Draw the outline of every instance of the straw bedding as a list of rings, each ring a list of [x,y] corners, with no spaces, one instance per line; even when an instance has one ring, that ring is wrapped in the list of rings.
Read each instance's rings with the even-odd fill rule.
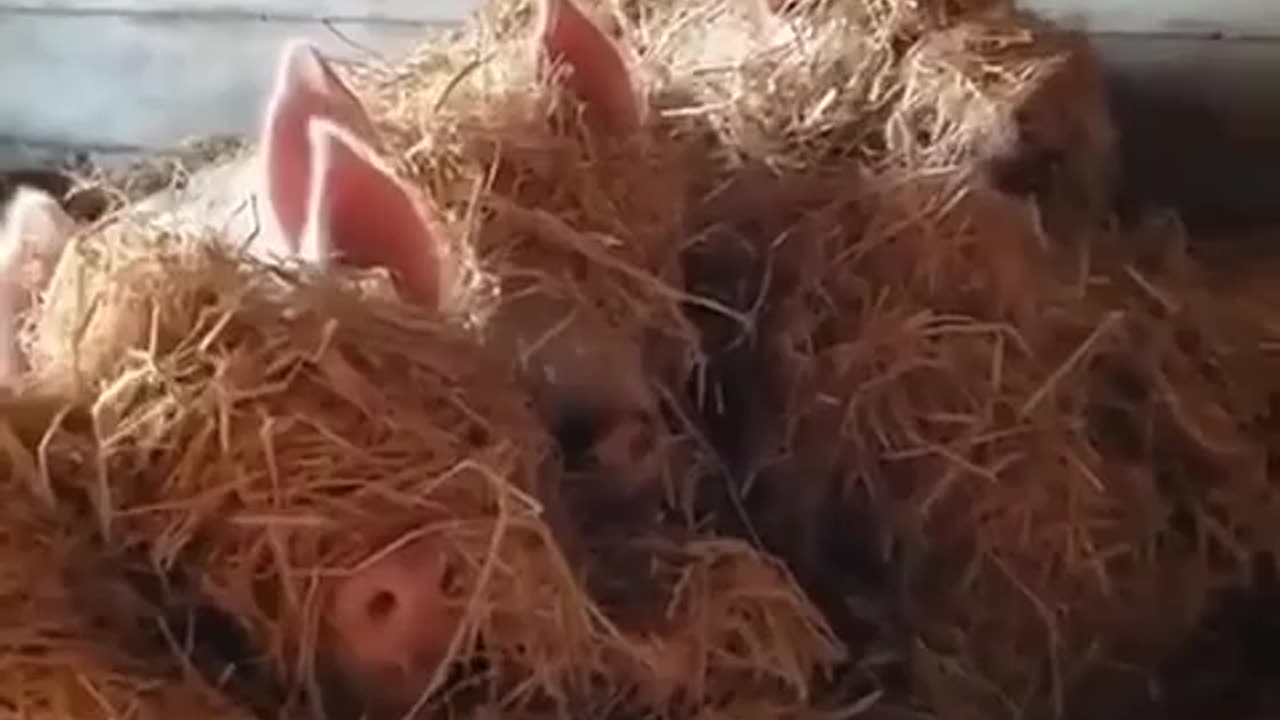
[[[692,413],[683,399],[684,386],[701,371],[703,360],[696,330],[682,311],[683,303],[706,301],[685,295],[680,259],[690,176],[699,171],[697,146],[654,129],[619,138],[591,132],[579,121],[576,105],[540,74],[525,36],[529,18],[522,3],[490,3],[467,32],[424,45],[405,62],[389,70],[363,66],[351,72],[356,86],[401,160],[402,169],[437,200],[496,292],[485,301],[465,304],[483,317],[479,323],[499,349],[517,358],[526,350],[502,345],[512,325],[544,326],[547,339],[584,337],[613,353],[605,361],[613,375],[626,376],[633,357],[641,360],[644,377],[634,383],[632,406],[645,415],[629,428],[651,452],[597,460],[626,495],[654,497],[685,497],[694,478],[685,471],[701,452],[683,419]],[[582,368],[581,376],[599,374],[598,368]],[[542,388],[535,382],[532,389],[541,401]]]
[[[29,339],[38,360],[26,392],[67,397],[80,421],[57,425],[40,442],[57,462],[36,463],[43,493],[89,528],[100,551],[146,558],[141,570],[162,584],[175,576],[195,578],[194,598],[167,600],[215,607],[234,632],[249,638],[245,657],[214,658],[247,679],[265,656],[268,678],[299,693],[285,707],[338,710],[373,694],[376,712],[399,713],[418,700],[470,707],[487,700],[515,709],[557,708],[570,713],[605,702],[676,714],[716,701],[727,687],[758,687],[763,697],[802,700],[815,670],[839,656],[839,646],[783,568],[741,542],[675,534],[655,527],[625,538],[581,538],[559,504],[560,460],[502,358],[493,358],[465,327],[433,320],[390,296],[378,278],[315,277],[300,269],[261,267],[201,238],[154,237],[137,227],[103,246],[86,237],[65,255]],[[396,547],[423,540],[441,559],[446,605],[441,662],[414,668],[409,698],[399,682],[350,670],[328,624],[334,582]],[[577,548],[629,559],[626,575],[605,563],[579,568],[568,561]],[[622,583],[629,591],[610,599],[606,588]]]
[[[1214,292],[1169,227],[1119,234],[1102,224],[1110,193],[1112,135],[1094,62],[1083,45],[1000,7],[972,13],[922,5],[832,3],[799,7],[790,17],[795,40],[781,53],[767,38],[702,85],[702,107],[733,153],[721,172],[732,175],[698,211],[707,249],[693,278],[743,308],[760,307],[756,352],[726,346],[718,363],[733,393],[777,383],[750,408],[753,426],[725,432],[744,455],[741,489],[756,533],[789,561],[841,626],[873,625],[906,668],[905,697],[945,717],[1048,717],[1115,710],[1119,692],[1098,698],[1094,688],[1126,682],[1134,695],[1222,589],[1248,585],[1259,553],[1271,552],[1274,494],[1267,477],[1266,398],[1275,374],[1264,344],[1274,304],[1252,294],[1252,316]]]
[[[128,230],[109,246],[85,241],[66,257],[28,343],[39,363],[24,394],[76,407],[42,435],[59,404],[7,408],[17,447],[41,446],[44,460],[24,462],[25,493],[77,518],[79,565],[103,553],[139,553],[148,574],[196,576],[197,596],[243,629],[291,711],[350,710],[381,686],[346,672],[325,612],[334,584],[386,550],[425,538],[448,570],[447,652],[413,679],[430,697],[395,697],[373,709],[398,716],[409,704],[486,716],[828,717],[820,708],[894,716],[911,708],[950,718],[1091,716],[1162,707],[1144,693],[1220,596],[1272,573],[1280,507],[1270,476],[1276,297],[1268,264],[1211,267],[1189,254],[1174,224],[1109,227],[1114,136],[1088,45],[1000,2],[809,2],[750,4],[711,2],[619,3],[613,31],[636,48],[631,61],[652,108],[642,131],[626,138],[599,137],[578,124],[573,106],[531,71],[525,3],[491,2],[462,34],[434,40],[402,65],[348,69],[406,175],[430,191],[475,259],[464,320],[428,318],[388,295],[381,280],[258,267],[207,243]],[[596,437],[596,464],[584,466],[507,349],[490,338],[501,304],[574,315],[587,331],[640,354],[653,413],[628,435]],[[263,674],[250,658],[222,658],[241,679]],[[204,698],[186,676],[162,687]]]
[[[6,500],[0,512],[0,673],[0,707],[7,716],[50,720],[69,717],[108,720],[121,717],[161,719],[180,715],[221,720],[246,720],[253,716],[163,654],[151,655],[143,645],[131,644],[119,621],[133,619],[142,633],[162,634],[160,618],[143,613],[146,604],[104,572],[105,564],[85,563],[96,557],[85,534],[56,515],[33,487],[36,458],[9,443],[4,454],[2,487]],[[23,436],[31,426],[20,420],[45,415],[46,409],[28,401],[6,398],[6,437]],[[137,650],[136,656],[121,648]]]

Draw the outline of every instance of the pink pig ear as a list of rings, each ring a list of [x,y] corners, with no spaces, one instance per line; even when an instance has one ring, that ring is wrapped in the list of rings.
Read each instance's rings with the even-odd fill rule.
[[[404,184],[378,159],[373,149],[340,125],[318,117],[310,122],[309,139],[315,163],[308,202],[309,212],[299,246],[303,259],[323,265],[336,261],[360,268],[382,267],[390,271],[403,291],[411,298],[433,309],[440,306],[447,254],[432,206],[420,195]]]
[[[269,215],[289,247],[297,248],[307,213],[306,203],[311,183],[310,177],[315,164],[308,135],[311,118],[326,118],[360,137],[367,145],[378,146],[374,126],[361,102],[324,60],[314,46],[303,40],[292,40],[285,45],[279,60],[274,88],[268,105],[261,141],[265,162],[265,185]]]
[[[0,383],[11,382],[26,366],[19,342],[20,316],[27,311],[32,293],[43,291],[62,252],[74,231],[75,223],[53,197],[42,191],[21,186],[13,196],[0,228]]]
[[[565,80],[566,86],[584,104],[587,121],[596,129],[619,134],[630,132],[642,122],[643,109],[621,50],[572,0],[540,0],[538,30],[541,50],[553,66],[566,66],[569,72]]]
[[[1,246],[5,260],[4,270],[9,271],[9,259],[17,256],[40,259],[43,267],[45,262],[55,262],[75,230],[75,222],[54,197],[45,191],[21,185],[12,196],[6,216],[0,225],[3,229]]]

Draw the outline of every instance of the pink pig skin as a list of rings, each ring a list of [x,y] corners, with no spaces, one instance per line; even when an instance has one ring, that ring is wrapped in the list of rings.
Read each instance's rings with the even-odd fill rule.
[[[174,229],[213,229],[225,233],[227,242],[244,246],[250,253],[266,261],[296,256],[308,211],[309,194],[316,169],[315,143],[310,134],[313,119],[328,119],[375,152],[380,148],[373,124],[357,97],[338,77],[310,43],[294,39],[282,51],[258,146],[253,153],[197,171],[183,190],[159,192],[136,205],[133,210],[150,222]]]
[[[613,134],[624,134],[634,131],[643,121],[643,106],[631,82],[625,59],[619,47],[571,0],[543,0],[540,4],[539,32],[544,59],[554,65],[565,65],[569,72],[564,79],[565,87],[585,104],[585,119],[597,131]]]
[[[409,705],[426,691],[429,682],[443,660],[460,625],[460,610],[448,597],[449,557],[438,540],[428,537],[400,546],[355,571],[335,588],[327,617],[334,639],[334,659],[343,675],[360,691],[385,702]]]

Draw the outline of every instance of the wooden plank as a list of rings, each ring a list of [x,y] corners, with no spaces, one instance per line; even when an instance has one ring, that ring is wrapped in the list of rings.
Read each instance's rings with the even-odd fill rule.
[[[1131,201],[1178,207],[1185,222],[1193,226],[1255,228],[1280,221],[1280,188],[1273,179],[1280,164],[1280,41],[1215,40],[1185,36],[1144,36],[1111,34],[1094,36],[1107,70],[1112,104],[1121,134],[1120,154]]]
[[[213,23],[197,19],[99,16],[95,17],[10,15],[0,12],[0,87],[5,88],[5,102],[0,104],[0,147],[0,166],[14,163],[19,155],[40,156],[42,146],[73,146],[124,151],[168,146],[185,138],[209,134],[254,132],[265,103],[278,51],[287,38],[305,35],[338,59],[371,58],[353,43],[393,57],[430,36],[432,24],[335,23],[332,28],[320,22],[267,22],[237,19]]]
[[[1280,114],[1280,39],[1234,40],[1179,36],[1146,36],[1108,33],[1093,35],[1093,41],[1110,72],[1132,84],[1143,85],[1151,91],[1198,98],[1200,102],[1227,110],[1248,111],[1258,118]]]
[[[1280,4],[1275,0],[1134,0],[1023,0],[1023,6],[1052,19],[1092,32],[1106,34],[1118,33],[1148,35],[1183,35],[1249,38],[1263,37],[1280,38]]]
[[[1257,36],[1280,37],[1280,10],[1274,0],[1122,0],[1023,0],[1026,7],[1056,19],[1103,33],[1226,35],[1242,37]],[[88,0],[0,0],[0,13],[24,12],[41,13],[129,13],[222,15],[277,18],[320,17],[456,22],[473,8],[476,0],[449,0],[430,2],[419,0],[385,0],[362,2],[351,0]]]
[[[340,0],[176,0],[0,0],[0,15],[83,16],[184,17],[211,20],[261,19],[281,21],[302,21],[323,18],[344,21],[411,22],[453,24],[462,21],[476,4],[476,0],[439,0],[432,2],[417,0],[380,0],[376,1]]]
[[[437,22],[462,19],[480,0],[369,0],[191,0],[0,0],[0,87],[5,87],[6,101],[0,104],[0,168],[40,160],[69,145],[101,149],[145,149],[169,145],[188,136],[230,132],[250,132],[256,127],[278,47],[287,38],[301,33],[341,58],[363,55],[312,16],[368,17],[372,20],[336,22],[333,27],[358,43],[394,56],[424,37]],[[1092,30],[1111,73],[1130,85],[1142,85],[1152,93],[1189,97],[1239,118],[1237,125],[1280,127],[1280,40],[1261,37],[1280,28],[1280,0],[1225,0],[1214,5],[1197,0],[1163,0],[1156,13],[1150,0],[1027,0],[1028,5],[1064,22]],[[1217,40],[1185,33],[1198,26],[1217,32],[1250,31],[1254,39]],[[278,19],[263,22],[259,14]]]

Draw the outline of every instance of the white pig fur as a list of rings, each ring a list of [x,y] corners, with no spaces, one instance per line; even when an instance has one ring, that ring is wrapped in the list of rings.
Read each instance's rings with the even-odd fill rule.
[[[20,348],[19,333],[22,317],[32,304],[32,295],[45,285],[74,230],[74,222],[57,201],[45,191],[21,186],[13,197],[0,225],[0,384],[10,384],[24,369],[26,363]]]

